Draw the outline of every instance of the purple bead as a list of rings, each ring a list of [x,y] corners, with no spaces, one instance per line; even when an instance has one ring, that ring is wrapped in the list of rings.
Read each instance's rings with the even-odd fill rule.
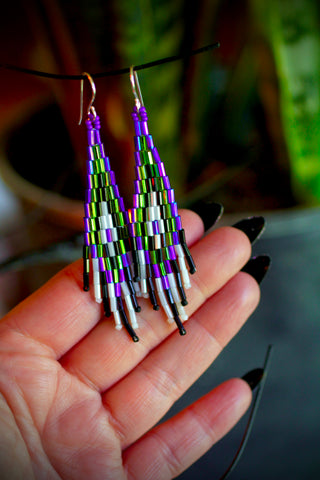
[[[113,241],[112,238],[111,229],[108,228],[106,231],[107,236],[107,240],[108,242],[112,242]]]
[[[163,276],[162,279],[162,283],[165,290],[169,289],[170,287],[170,286],[167,276]]]
[[[125,224],[128,225],[129,221],[129,216],[127,210],[124,210],[123,212]]]
[[[153,233],[156,235],[157,234],[159,234],[159,224],[157,220],[156,220],[152,222],[153,229]]]
[[[134,167],[135,175],[135,177],[138,178],[136,179],[140,181],[141,179],[140,171],[138,166],[136,166]]]
[[[167,193],[168,197],[168,203],[173,203],[175,200],[174,194],[174,190],[170,188],[169,189]]]
[[[110,185],[115,185],[116,183],[115,174],[113,170],[110,170],[109,175],[110,173]]]
[[[127,254],[126,253],[121,255],[122,262],[124,267],[128,267],[130,263],[129,264],[129,259]]]
[[[85,192],[85,203],[90,203],[91,201],[91,189],[86,189]]]
[[[178,215],[178,209],[177,204],[178,203],[174,202],[172,203],[171,204],[171,212],[173,217],[177,217]]]
[[[100,150],[101,154],[101,158],[105,158],[106,154],[105,156],[104,145],[101,143],[99,143]]]
[[[178,233],[176,232],[172,232],[173,241],[174,245],[176,245],[180,244],[179,237]]]
[[[93,129],[92,121],[91,121],[90,117],[86,119],[85,123],[88,130]]]
[[[106,273],[107,283],[113,283],[113,279],[112,270],[106,270]]]
[[[133,120],[134,124],[135,131],[137,136],[142,134],[141,133],[139,118],[137,112],[134,110],[131,115]]]
[[[119,282],[121,283],[125,281],[124,271],[121,269],[119,271]]]
[[[105,157],[104,159],[104,163],[106,171],[110,171],[111,167],[110,166],[110,162],[109,157]]]
[[[137,194],[141,193],[140,192],[140,181],[138,180],[134,180],[134,192]]]
[[[140,137],[138,136],[134,136],[134,145],[135,151],[139,152],[140,150]]]
[[[94,174],[93,163],[92,161],[87,161],[87,175],[92,175]]]
[[[161,274],[160,270],[159,265],[155,264],[152,264],[152,266],[154,273],[155,278],[160,278]]]
[[[121,297],[121,287],[120,283],[116,283],[115,286],[115,293],[116,297]]]
[[[151,135],[149,134],[150,135],[146,135],[146,141],[148,149],[152,150],[154,147],[153,139]]]
[[[90,222],[88,217],[84,217],[84,230],[87,232],[91,231],[90,230]]]
[[[136,237],[136,241],[138,250],[143,250],[142,242],[142,238],[140,237]]]
[[[167,176],[162,177],[163,179],[163,181],[165,189],[169,190],[170,188],[171,190],[171,186],[170,184],[169,177]],[[169,203],[171,203],[170,201]]]
[[[133,197],[133,207],[135,208],[139,208],[139,196],[138,194],[134,194]]]
[[[90,246],[90,235],[86,232],[84,232],[84,243],[86,246]]]
[[[97,258],[97,246],[95,245],[91,245],[91,254],[92,258]]]
[[[152,154],[157,164],[158,163],[162,163],[161,160],[161,159],[158,152],[156,147],[154,147],[152,151]]]
[[[121,212],[125,211],[125,207],[123,198],[121,196],[119,199],[119,205],[120,211],[123,211]]]
[[[157,163],[159,171],[160,176],[165,177],[166,175],[165,167],[164,166],[163,162],[159,161],[161,162]]]
[[[128,231],[130,236],[133,237],[135,236],[134,229],[134,225],[133,223],[129,223],[128,226]]]
[[[120,197],[118,185],[114,185],[113,187],[113,191],[116,199],[117,198],[119,199]]]
[[[169,274],[173,272],[172,271],[171,265],[169,260],[165,260],[164,264],[165,263],[166,272]]]
[[[93,161],[94,160],[94,156],[91,146],[87,147],[87,156],[89,161]]]
[[[142,121],[140,124],[141,132],[142,135],[149,135],[148,126],[147,122],[146,121]]]
[[[85,203],[84,206],[85,217],[90,217],[90,208],[89,203]]]
[[[140,153],[139,151],[135,151],[134,153],[134,157],[135,163],[137,166],[141,166],[141,162]]]
[[[177,259],[176,258],[176,255],[174,247],[172,245],[168,247],[170,259],[173,260]]]
[[[177,216],[176,219],[176,227],[178,231],[182,229],[181,217],[179,216]]]
[[[148,250],[144,250],[145,259],[147,264],[150,264],[150,254]]]
[[[103,258],[99,257],[99,268],[101,272],[104,272],[105,271],[105,267],[104,260]]]
[[[141,107],[140,107],[139,111],[141,122],[140,121],[141,127],[141,131],[143,135],[147,135],[148,133],[148,126],[147,124],[148,118],[146,110],[144,106],[143,106]]]

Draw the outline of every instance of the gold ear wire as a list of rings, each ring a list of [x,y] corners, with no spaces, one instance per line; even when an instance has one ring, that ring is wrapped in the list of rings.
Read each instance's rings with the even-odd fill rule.
[[[88,115],[91,111],[95,117],[96,115],[95,109],[93,106],[94,100],[95,102],[96,92],[96,88],[93,80],[90,74],[86,72],[83,72],[82,75],[87,77],[90,83],[92,91],[92,94],[90,102],[87,109],[87,113]],[[82,78],[80,82],[80,116],[78,125],[82,124],[83,114],[83,95],[84,79]]]
[[[134,69],[134,68],[133,64],[130,68],[130,78],[133,94],[135,99],[135,103],[138,110],[144,105],[142,96],[139,82],[137,73]]]

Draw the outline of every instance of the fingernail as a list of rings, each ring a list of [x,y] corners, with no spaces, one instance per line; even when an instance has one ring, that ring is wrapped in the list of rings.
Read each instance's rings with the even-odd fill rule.
[[[240,271],[245,272],[251,275],[258,283],[259,284],[261,283],[269,268],[271,263],[271,258],[267,255],[262,255],[251,258],[247,263]]]
[[[257,368],[250,371],[243,376],[242,377],[243,380],[247,382],[247,383],[250,387],[252,391],[258,386],[263,376],[264,372],[265,371],[261,368]]]
[[[201,218],[204,224],[205,231],[211,228],[221,217],[223,213],[224,208],[220,203],[212,202],[201,202],[192,208]]]
[[[252,245],[259,237],[260,237],[264,229],[265,225],[265,221],[264,217],[260,216],[254,216],[238,221],[232,226],[244,232],[248,237]]]

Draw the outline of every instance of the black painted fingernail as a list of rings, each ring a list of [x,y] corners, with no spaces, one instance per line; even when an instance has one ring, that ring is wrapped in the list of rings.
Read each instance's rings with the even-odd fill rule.
[[[247,383],[250,387],[252,391],[258,386],[263,376],[264,372],[265,371],[261,368],[257,368],[250,371],[243,376],[242,377],[243,380],[247,382]]]
[[[267,255],[260,255],[250,259],[247,263],[240,271],[245,272],[251,275],[258,283],[259,284],[261,283],[269,268],[271,263],[271,258]]]
[[[200,216],[204,224],[205,231],[212,227],[221,217],[223,213],[224,208],[220,203],[212,202],[205,202],[201,201],[203,202],[196,204],[198,205],[193,205],[192,209]]]
[[[265,225],[265,221],[264,217],[260,216],[254,216],[238,221],[232,226],[244,232],[248,237],[252,245],[259,237],[260,237],[264,229]]]

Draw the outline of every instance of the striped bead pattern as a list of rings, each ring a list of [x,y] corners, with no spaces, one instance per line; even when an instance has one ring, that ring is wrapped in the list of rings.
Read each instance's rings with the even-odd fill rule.
[[[89,113],[86,122],[88,142],[87,153],[87,187],[85,192],[84,215],[83,279],[84,291],[89,290],[90,265],[92,268],[93,285],[95,300],[99,303],[103,302],[105,314],[108,318],[113,313],[116,328],[121,329],[124,325],[134,342],[139,340],[134,330],[138,325],[135,313],[141,311],[136,298],[136,290],[131,273],[130,243],[128,228],[128,214],[116,183],[115,173],[111,170],[109,159],[105,154],[103,145],[100,138],[100,121],[97,115]]]
[[[150,298],[154,309],[159,310],[158,297],[170,323],[175,321],[182,336],[186,333],[182,321],[186,320],[187,316],[183,307],[187,304],[185,289],[191,288],[187,266],[192,275],[196,270],[194,262],[186,244],[185,235],[181,222],[174,193],[162,162],[148,129],[148,119],[146,109],[142,106],[139,110],[135,107],[132,114],[135,130],[135,178],[134,185],[133,208],[128,211],[128,228],[131,244],[133,264],[133,280],[139,283],[142,296]]]

